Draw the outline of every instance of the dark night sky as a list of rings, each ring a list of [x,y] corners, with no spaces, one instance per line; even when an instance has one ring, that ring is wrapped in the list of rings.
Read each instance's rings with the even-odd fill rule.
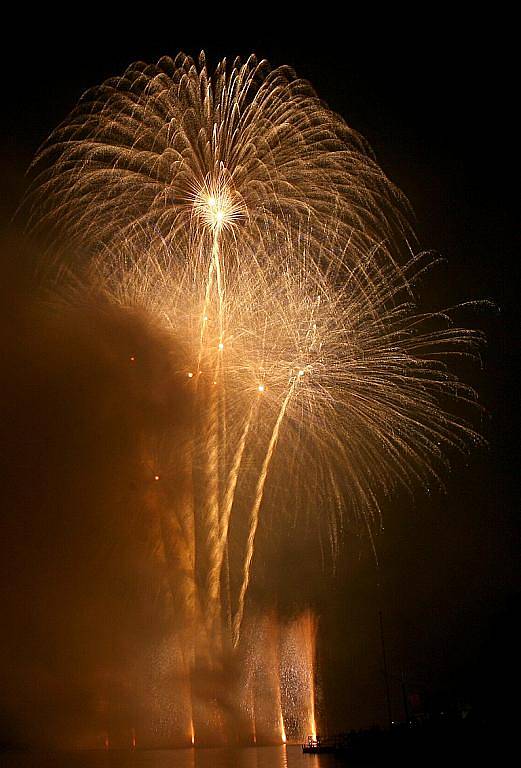
[[[312,82],[321,97],[369,140],[382,167],[413,203],[420,247],[439,251],[447,260],[423,287],[420,300],[429,306],[445,306],[469,299],[492,299],[497,307],[467,314],[473,326],[485,329],[488,339],[482,371],[476,366],[461,371],[478,390],[488,414],[481,426],[490,446],[463,458],[455,457],[446,495],[418,491],[414,500],[405,497],[384,501],[385,531],[378,539],[382,602],[392,679],[394,716],[401,717],[398,677],[403,669],[414,689],[469,699],[491,711],[504,709],[514,693],[518,642],[514,634],[514,620],[519,608],[519,503],[514,475],[518,470],[517,388],[514,384],[514,364],[519,346],[517,299],[519,287],[518,250],[513,231],[514,201],[518,199],[515,167],[513,58],[507,20],[486,19],[458,24],[444,17],[429,18],[426,9],[424,18],[395,19],[392,28],[371,18],[346,20],[336,32],[335,19],[319,19],[294,26],[273,23],[269,33],[246,27],[235,33],[227,21],[214,24],[195,17],[139,19],[127,24],[87,17],[61,24],[35,19],[16,28],[17,45],[2,62],[1,183],[0,220],[4,229],[25,188],[24,172],[36,148],[86,88],[121,70],[133,59],[151,60],[181,50],[194,54],[204,47],[213,63],[219,57],[254,52],[276,64],[289,64]],[[376,575],[368,544],[347,536],[336,579],[325,576],[327,591],[304,571],[288,578],[288,592],[304,584],[321,608],[323,691],[336,705],[336,727],[359,726],[385,718],[378,643]],[[29,585],[32,566],[13,572],[24,556],[13,553],[13,517],[21,492],[10,490],[9,479],[24,473],[30,486],[40,448],[38,430],[49,435],[49,420],[62,418],[46,376],[30,362],[31,339],[9,359],[17,344],[9,328],[24,270],[14,266],[13,245],[19,224],[9,229],[3,295],[4,356],[2,401],[17,429],[16,438],[4,419],[0,460],[5,463],[2,510],[7,521],[2,594],[8,605],[45,599],[45,584],[35,598]],[[25,402],[16,395],[22,389],[28,399],[53,400],[56,411],[32,422],[19,416]],[[32,433],[28,450],[19,425]],[[57,443],[49,449],[58,450],[62,436],[51,430]],[[0,715],[8,734],[13,720]],[[76,354],[64,341],[63,355]],[[30,270],[30,255],[19,262]],[[53,632],[60,633],[55,614]]]

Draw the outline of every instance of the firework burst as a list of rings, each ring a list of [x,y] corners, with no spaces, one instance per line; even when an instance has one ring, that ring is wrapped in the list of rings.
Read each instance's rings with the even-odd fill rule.
[[[182,253],[198,251],[206,230],[218,222],[224,229],[240,223],[241,249],[255,253],[264,240],[276,231],[297,240],[305,227],[312,259],[316,245],[328,254],[329,233],[337,229],[342,242],[350,245],[341,254],[350,267],[376,245],[391,258],[399,253],[407,227],[407,202],[378,166],[365,140],[321,102],[308,82],[299,79],[289,67],[272,68],[252,55],[244,64],[236,59],[230,68],[224,59],[210,77],[203,53],[197,62],[181,53],[175,59],[163,58],[155,66],[139,62],[130,65],[123,75],[86,92],[71,116],[52,133],[33,164],[40,172],[35,181],[36,219],[84,245],[115,244],[118,248],[124,240],[141,240],[143,233],[157,232],[173,249]]]
[[[210,434],[222,431],[215,470],[218,509],[212,546],[215,553],[210,578],[216,590],[222,579],[223,556],[233,512],[249,519],[238,604],[244,605],[261,506],[281,510],[297,505],[305,515],[313,509],[330,521],[333,547],[336,524],[343,513],[368,522],[380,518],[378,499],[391,493],[400,483],[411,489],[418,484],[440,483],[438,474],[450,449],[464,449],[480,437],[449,405],[456,401],[476,406],[475,393],[452,373],[446,362],[453,354],[475,355],[481,342],[481,334],[454,325],[448,313],[419,313],[411,297],[412,288],[429,263],[425,255],[411,260],[393,277],[373,253],[343,283],[332,269],[325,275],[315,262],[303,258],[309,243],[301,242],[297,258],[291,242],[270,244],[277,253],[277,269],[267,272],[263,264],[268,254],[225,269],[226,298],[222,310],[227,322],[224,331],[218,320],[220,303],[217,294],[213,303],[207,299],[208,273],[201,261],[180,263],[165,244],[149,248],[144,254],[109,257],[107,253],[91,264],[89,280],[105,292],[107,300],[124,308],[139,308],[167,329],[183,351],[183,366],[177,374],[194,393],[193,455],[199,470],[207,465]],[[218,393],[220,426],[207,430],[207,421],[214,390]],[[235,632],[238,637],[242,612],[238,609]],[[205,334],[201,344],[201,317]]]
[[[181,503],[161,513],[163,544],[190,633],[206,638],[185,653],[188,659],[240,644],[258,528],[264,514],[319,514],[329,521],[333,552],[340,518],[346,513],[369,524],[379,518],[379,500],[397,487],[436,481],[448,449],[464,449],[479,437],[453,406],[455,402],[475,405],[475,393],[452,373],[446,362],[451,354],[476,355],[481,334],[454,326],[449,313],[421,313],[414,304],[413,287],[430,262],[427,256],[413,257],[397,265],[400,248],[408,232],[406,203],[375,162],[363,140],[320,102],[310,86],[285,67],[273,70],[253,57],[229,68],[223,60],[211,77],[202,54],[198,63],[183,55],[153,65],[132,64],[124,74],[87,93],[68,119],[51,136],[35,160],[38,173],[31,196],[34,220],[92,255],[79,288],[69,290],[69,300],[76,300],[84,282],[121,309],[138,308],[170,334],[179,358],[178,381],[190,392],[190,429],[182,450],[172,445],[169,454],[183,464],[184,488]],[[241,542],[239,557],[227,557],[232,527]]]

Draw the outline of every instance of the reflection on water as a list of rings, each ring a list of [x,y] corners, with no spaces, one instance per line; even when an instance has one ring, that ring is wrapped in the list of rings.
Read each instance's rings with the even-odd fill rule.
[[[328,768],[339,764],[332,755],[304,755],[299,746],[273,746],[271,747],[251,747],[239,749],[229,749],[225,748],[136,751],[97,751],[66,753],[9,753],[0,755],[1,765],[6,768]]]

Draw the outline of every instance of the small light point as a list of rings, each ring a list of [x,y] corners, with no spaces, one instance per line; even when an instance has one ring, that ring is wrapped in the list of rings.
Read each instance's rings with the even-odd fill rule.
[[[298,376],[301,377],[303,377],[305,372],[303,369],[300,369],[298,372]]]
[[[159,475],[155,474],[157,475],[154,475],[154,480],[157,481],[160,479]]]
[[[193,372],[188,372],[188,378],[193,378],[193,374],[194,376]]]
[[[258,391],[261,393],[263,393],[265,390],[265,386],[264,384],[260,384],[258,387]]]
[[[224,343],[223,342],[219,342],[218,347],[219,351],[223,351],[224,347]]]

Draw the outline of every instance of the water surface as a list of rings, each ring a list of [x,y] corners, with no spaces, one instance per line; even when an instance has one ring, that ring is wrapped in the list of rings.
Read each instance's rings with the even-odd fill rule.
[[[42,753],[5,753],[0,756],[0,762],[4,768],[328,768],[345,764],[331,755],[311,755],[303,754],[300,746],[272,746],[270,747],[250,747],[235,749],[222,748],[134,751],[90,751]]]

